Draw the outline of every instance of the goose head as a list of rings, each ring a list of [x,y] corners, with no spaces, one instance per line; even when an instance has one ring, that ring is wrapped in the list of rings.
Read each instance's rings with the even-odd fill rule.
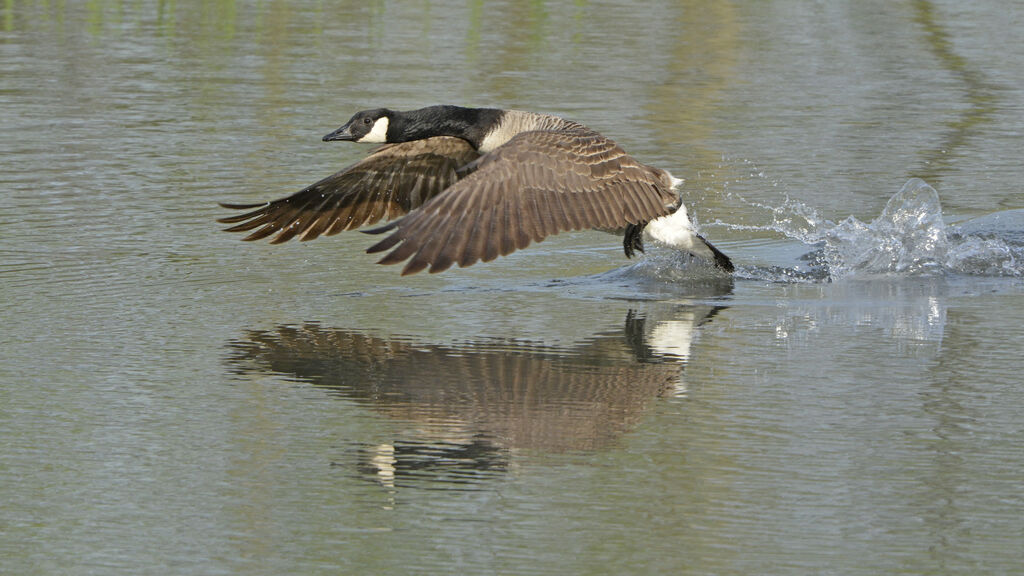
[[[393,112],[385,108],[361,111],[352,116],[350,120],[338,129],[324,136],[322,141],[351,141],[365,143],[383,143],[388,142],[388,131]]]

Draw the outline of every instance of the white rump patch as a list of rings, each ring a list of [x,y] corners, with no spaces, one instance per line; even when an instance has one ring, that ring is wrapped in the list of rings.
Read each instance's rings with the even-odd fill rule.
[[[387,132],[389,125],[389,119],[386,115],[376,120],[370,132],[356,141],[360,143],[385,143],[387,140]]]

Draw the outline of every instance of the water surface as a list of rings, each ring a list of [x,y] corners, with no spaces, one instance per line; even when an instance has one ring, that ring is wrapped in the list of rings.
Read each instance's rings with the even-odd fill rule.
[[[355,3],[296,2],[12,3],[0,8],[0,492],[0,564],[14,574],[425,573],[491,574],[1012,573],[1024,562],[1021,340],[1024,334],[1024,201],[1020,181],[1024,62],[1024,12],[1013,2],[814,3],[798,2]],[[288,194],[358,159],[365,148],[319,141],[357,110],[382,105],[403,109],[436,103],[508,107],[563,114],[612,136],[637,157],[687,179],[684,195],[701,230],[739,265],[734,280],[655,246],[640,260],[626,261],[618,239],[598,232],[564,234],[487,265],[403,278],[362,252],[374,239],[357,233],[275,247],[219,232],[217,201],[256,202]]]

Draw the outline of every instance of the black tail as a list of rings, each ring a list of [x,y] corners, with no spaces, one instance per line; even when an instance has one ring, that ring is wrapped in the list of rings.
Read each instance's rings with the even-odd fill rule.
[[[731,259],[700,235],[696,237],[701,240],[711,251],[714,257],[714,264],[725,271],[730,273],[734,271],[734,266],[731,261]]]
[[[649,222],[641,222],[634,224],[628,224],[625,229],[623,244],[625,254],[628,258],[632,258],[636,252],[644,252],[643,239],[643,230]],[[710,251],[713,256],[714,264],[721,269],[726,272],[732,273],[735,269],[731,259],[704,238],[698,234],[696,236]],[[703,254],[694,254],[701,257],[707,257]]]

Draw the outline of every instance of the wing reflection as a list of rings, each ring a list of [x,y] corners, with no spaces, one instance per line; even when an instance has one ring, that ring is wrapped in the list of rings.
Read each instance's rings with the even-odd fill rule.
[[[319,325],[283,326],[271,331],[254,331],[230,344],[230,363],[238,373],[272,372],[308,382],[394,418],[415,424],[415,438],[362,448],[359,466],[389,484],[396,474],[442,473],[454,481],[467,474],[505,469],[509,451],[521,449],[546,451],[593,450],[609,445],[637,423],[649,403],[658,396],[686,394],[681,370],[700,326],[712,318],[719,308],[685,306],[667,310],[662,319],[630,310],[621,329],[600,333],[575,346],[557,347],[516,340],[489,339],[451,344],[422,344],[407,338],[383,338],[352,330],[323,328]]]

